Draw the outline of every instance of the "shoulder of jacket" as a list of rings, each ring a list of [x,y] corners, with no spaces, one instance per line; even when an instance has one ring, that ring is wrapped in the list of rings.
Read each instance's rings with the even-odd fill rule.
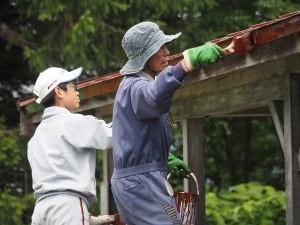
[[[85,115],[77,113],[72,113],[72,114],[71,118],[75,120],[98,120],[95,116],[89,115]]]

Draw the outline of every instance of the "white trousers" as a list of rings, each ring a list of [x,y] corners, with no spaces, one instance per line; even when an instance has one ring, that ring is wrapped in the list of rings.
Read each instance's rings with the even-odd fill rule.
[[[85,201],[81,198],[75,196],[63,194],[61,195],[56,195],[47,197],[38,202],[35,207],[32,217],[32,225],[89,225],[89,215],[87,206]]]

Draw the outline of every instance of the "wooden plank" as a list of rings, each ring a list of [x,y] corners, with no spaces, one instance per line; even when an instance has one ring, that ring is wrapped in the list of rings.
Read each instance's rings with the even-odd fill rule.
[[[183,141],[184,161],[188,162],[188,164],[192,172],[195,174],[198,181],[200,190],[198,202],[198,207],[196,213],[196,220],[195,224],[205,225],[205,170],[204,151],[203,147],[204,133],[204,120],[200,118],[195,119],[188,119],[182,121],[183,135]],[[185,191],[193,193],[198,193],[196,188],[195,183],[191,178],[188,182],[188,186],[185,181]]]
[[[208,95],[200,96],[193,98],[186,99],[182,101],[176,101],[176,104],[172,104],[171,111],[173,116],[175,120],[179,120],[183,118],[197,118],[205,116],[224,115],[248,109],[255,108],[265,105],[268,105],[269,102],[273,100],[283,100],[283,81],[281,76],[253,83],[223,91],[213,94]]]
[[[174,97],[173,104],[174,105],[178,99],[182,99],[193,98],[196,96],[205,94],[207,95],[212,93],[217,92],[254,82],[276,76],[286,70],[286,60],[280,59],[273,62],[269,62],[262,65],[256,67],[254,71],[250,69],[244,70],[243,72],[217,77],[203,81],[196,81],[197,75],[190,75],[184,85],[176,92]],[[91,98],[81,100],[81,105],[79,109],[74,112],[78,113],[84,113],[94,109],[98,109],[103,119],[107,120],[112,114],[114,97],[116,93],[113,93],[109,95],[100,96],[96,96]],[[43,111],[43,107],[35,103],[32,103],[27,106],[23,108],[31,119],[34,124],[40,123]],[[288,60],[289,63],[292,60]],[[22,127],[22,120],[21,125]]]
[[[272,101],[269,103],[269,107],[273,120],[277,133],[282,149],[283,151],[284,147],[284,136],[283,119],[283,101]]]
[[[286,63],[284,59],[280,59],[275,62],[269,62],[258,67],[253,71],[249,69],[239,73],[218,77],[211,79],[199,82],[195,82],[191,80],[176,92],[174,97],[173,104],[175,104],[178,99],[190,98],[194,98],[196,96],[204,94],[208,94],[232,88],[236,86],[241,86],[245,84],[251,83],[277,76],[286,69]],[[80,109],[78,111],[83,111],[96,108],[101,111],[101,115],[106,117],[112,115],[113,103],[114,98],[115,94],[104,96],[98,96],[93,98],[82,100]]]
[[[112,94],[100,96],[96,96],[92,98],[85,99],[81,99],[80,105],[80,108],[74,112],[80,112],[92,109],[100,108],[103,106],[112,105],[114,101],[115,93]],[[112,112],[109,114],[112,115]],[[81,96],[79,97],[81,98]]]
[[[42,105],[38,104],[34,101],[35,102],[31,102],[31,103],[26,105],[23,107],[22,108],[26,113],[31,114],[39,111],[43,111],[44,107]]]
[[[208,94],[232,88],[236,86],[241,86],[245,84],[251,83],[266,79],[272,77],[279,76],[286,68],[286,62],[284,59],[280,59],[273,62],[268,62],[259,66],[255,68],[255,71],[248,69],[242,72],[224,76],[218,77],[211,79],[199,82],[195,82],[191,79],[185,83],[185,85],[176,92],[174,97],[173,104],[176,104],[177,99],[188,98],[193,98],[196,96],[204,94]],[[115,93],[109,95],[103,96],[97,96],[93,98],[85,99],[81,101],[81,108],[77,111],[83,111],[97,108],[100,112],[104,119],[112,116],[113,104]]]
[[[221,116],[216,115],[213,117],[231,117],[229,118],[238,117],[264,117],[271,116],[268,106],[260,106],[260,107],[249,109],[244,110],[235,112],[233,113],[229,113],[225,115],[219,115]]]
[[[108,95],[116,92],[120,83],[123,78],[123,76],[118,76],[120,77],[116,77],[109,79],[108,79],[102,82],[91,84],[81,89],[79,89],[80,94],[82,99],[87,99],[96,96]]]
[[[286,62],[283,58],[275,61],[266,63],[251,69],[249,68],[243,71],[238,72],[216,77],[202,81],[197,80],[197,74],[190,74],[186,79],[183,86],[177,91],[175,93],[173,101],[173,104],[176,104],[176,101],[190,98],[194,98],[201,95],[207,95],[215,93],[252,83],[260,81],[279,76],[286,71]]]
[[[300,184],[299,161],[298,161],[300,142],[300,78],[300,74],[287,74],[285,81],[285,86],[284,109],[284,128],[285,162],[286,198],[286,225],[300,225]]]

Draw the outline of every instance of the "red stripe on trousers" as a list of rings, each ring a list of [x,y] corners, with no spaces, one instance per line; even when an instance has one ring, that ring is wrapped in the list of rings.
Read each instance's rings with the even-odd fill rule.
[[[84,225],[84,216],[82,203],[82,199],[80,198],[79,197],[80,201],[80,205],[82,217],[82,225]]]

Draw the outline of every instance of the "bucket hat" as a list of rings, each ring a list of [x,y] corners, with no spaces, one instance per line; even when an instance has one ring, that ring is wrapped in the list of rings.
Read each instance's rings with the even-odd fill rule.
[[[163,45],[172,41],[178,38],[181,34],[181,32],[174,35],[165,35],[163,31],[159,27],[158,25],[152,22],[142,22],[130,28],[125,34],[122,40],[122,46],[128,58],[127,62],[119,72],[123,75],[136,73],[142,70],[149,58],[159,50]]]
[[[54,67],[52,67],[47,69],[40,73],[38,78],[35,84],[33,93],[38,97],[36,101],[39,105],[43,99],[58,85],[62,83],[68,82],[74,80],[79,77],[82,71],[81,67],[72,71],[68,72],[67,70],[60,68]]]

